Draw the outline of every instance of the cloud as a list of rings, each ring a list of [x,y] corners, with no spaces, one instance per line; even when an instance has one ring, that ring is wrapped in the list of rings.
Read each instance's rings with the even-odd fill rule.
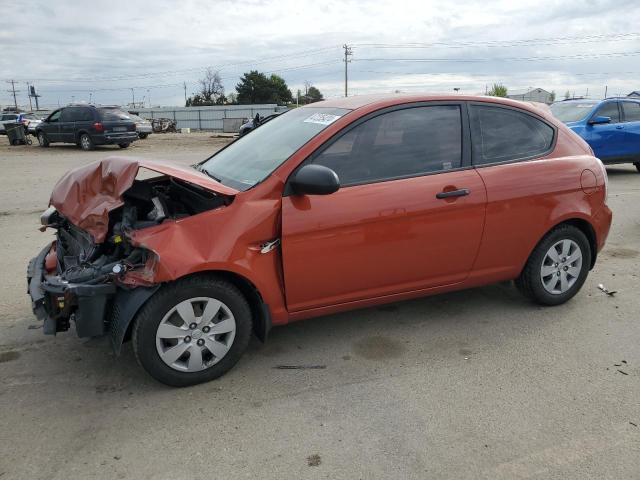
[[[111,1],[106,4],[90,4],[59,0],[53,3],[35,0],[17,11],[7,14],[0,35],[0,78],[21,80],[21,102],[25,104],[26,80],[36,85],[42,95],[42,103],[52,105],[91,97],[95,101],[120,104],[130,101],[132,86],[138,99],[151,96],[151,102],[169,105],[183,103],[183,81],[190,95],[207,66],[219,69],[227,91],[232,91],[242,73],[252,68],[280,72],[295,92],[308,79],[330,97],[343,94],[342,43],[354,45],[350,73],[352,93],[404,90],[431,90],[450,91],[455,86],[470,94],[484,91],[484,85],[499,81],[513,89],[535,86],[557,91],[602,92],[606,84],[616,94],[638,89],[639,56],[609,56],[611,52],[627,53],[640,52],[640,36],[620,36],[639,31],[640,13],[633,0],[596,0],[542,1],[534,4],[506,1],[437,2],[433,1],[330,1],[306,4],[291,0],[207,1]],[[409,43],[431,44],[420,48],[384,48],[365,44],[405,44]],[[584,39],[528,42],[522,40],[577,37]],[[584,53],[602,55],[596,58],[565,58]],[[0,104],[10,103],[10,95],[2,89]],[[423,62],[398,61],[418,58],[430,60]],[[504,60],[518,57],[538,60]],[[364,61],[374,57],[383,61]]]

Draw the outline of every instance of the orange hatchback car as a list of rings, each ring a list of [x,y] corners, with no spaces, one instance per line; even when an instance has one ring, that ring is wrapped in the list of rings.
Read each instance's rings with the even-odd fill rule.
[[[124,341],[131,338],[138,361],[156,380],[179,387],[211,380],[229,371],[246,349],[252,331],[264,341],[271,326],[330,313],[510,280],[529,298],[544,305],[559,305],[578,293],[607,238],[612,216],[607,204],[607,175],[587,144],[542,107],[500,98],[463,96],[392,96],[340,98],[294,109],[257,128],[198,165],[187,167],[156,161],[114,157],[70,171],[55,186],[48,209],[42,216],[43,228],[54,228],[57,236],[29,265],[28,279],[34,312],[44,323],[45,334],[68,330],[73,320],[79,337],[109,334],[118,354]],[[140,168],[156,173],[138,178]]]

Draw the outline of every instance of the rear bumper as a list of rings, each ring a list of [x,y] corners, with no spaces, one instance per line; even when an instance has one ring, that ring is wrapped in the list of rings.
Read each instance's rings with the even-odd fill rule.
[[[76,331],[79,337],[91,337],[103,335],[107,330],[107,310],[116,293],[116,286],[112,284],[74,284],[63,281],[54,276],[47,277],[44,265],[46,256],[51,248],[50,244],[29,262],[27,273],[28,292],[31,298],[33,311],[36,317],[43,322],[43,330],[45,334],[55,335],[58,331],[65,331],[69,329],[72,319],[76,326]]]
[[[600,252],[605,244],[609,233],[612,222],[612,212],[609,207],[605,204],[593,218],[593,224],[596,235],[597,251]]]
[[[135,131],[131,132],[117,132],[94,135],[92,137],[94,144],[98,145],[111,144],[132,143],[138,139],[138,134]]]

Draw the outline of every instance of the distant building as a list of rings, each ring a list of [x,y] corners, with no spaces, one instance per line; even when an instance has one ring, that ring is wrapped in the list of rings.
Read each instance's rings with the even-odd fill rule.
[[[633,91],[627,95],[629,97],[640,98],[640,91]]]
[[[509,91],[507,97],[511,99],[523,101],[530,101],[544,103],[549,104],[553,103],[552,97],[551,93],[543,89],[539,88],[535,88],[519,91]]]

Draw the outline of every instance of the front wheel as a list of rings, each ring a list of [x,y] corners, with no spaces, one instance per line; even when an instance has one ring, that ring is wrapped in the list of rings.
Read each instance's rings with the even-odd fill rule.
[[[129,147],[130,145],[130,143],[121,143],[117,145],[122,149],[125,149]]]
[[[246,299],[238,289],[230,283],[212,276],[198,276],[180,280],[162,287],[143,307],[137,316],[133,328],[133,346],[138,362],[155,379],[167,385],[181,387],[199,384],[220,377],[233,367],[247,348],[252,328],[251,311]]]
[[[148,133],[139,133],[138,135],[140,139],[146,139],[148,137]]]
[[[569,300],[580,290],[586,279],[591,263],[592,252],[589,242],[582,231],[571,225],[560,225],[547,234],[534,250],[528,260],[520,276],[516,281],[516,285],[523,294],[537,303],[544,305],[559,305]]]

